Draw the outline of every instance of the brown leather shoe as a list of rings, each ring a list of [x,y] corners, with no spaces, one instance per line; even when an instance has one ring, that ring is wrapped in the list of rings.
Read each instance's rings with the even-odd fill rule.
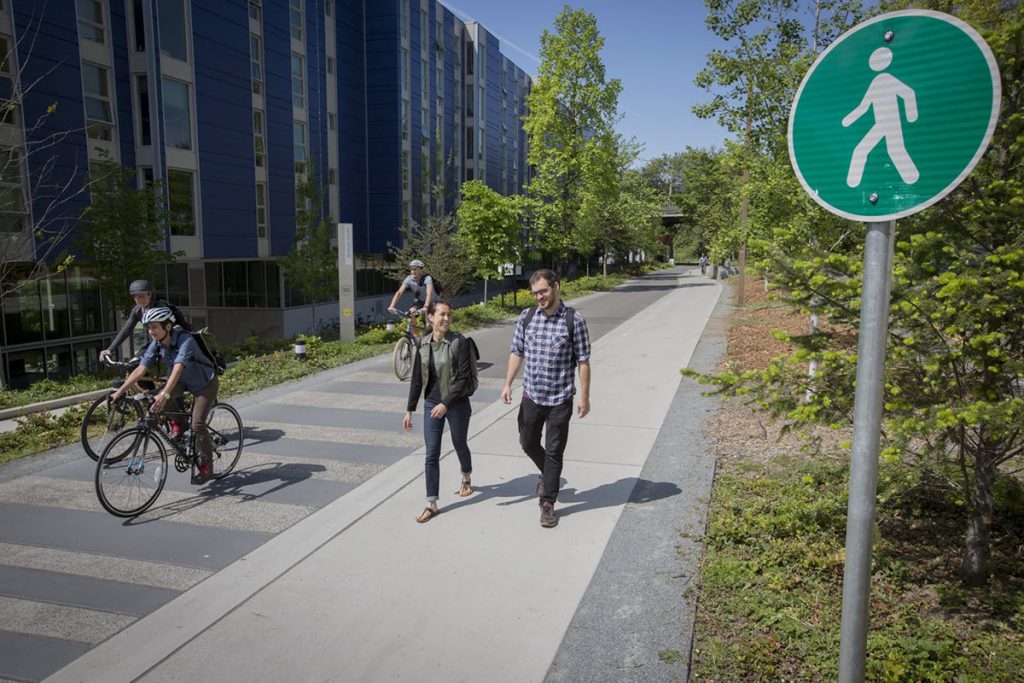
[[[558,520],[554,510],[553,504],[548,502],[544,502],[541,504],[540,525],[545,528],[551,528],[557,526]]]

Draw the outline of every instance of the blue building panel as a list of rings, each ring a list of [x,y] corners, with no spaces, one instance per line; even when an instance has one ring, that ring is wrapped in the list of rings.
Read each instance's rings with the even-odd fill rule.
[[[238,29],[248,25],[248,5],[238,0],[200,5],[193,3],[192,16],[195,74],[196,128],[198,132],[199,184],[201,195],[203,254],[205,258],[252,258],[258,255],[256,232],[254,154],[252,138],[252,106],[248,31]]]

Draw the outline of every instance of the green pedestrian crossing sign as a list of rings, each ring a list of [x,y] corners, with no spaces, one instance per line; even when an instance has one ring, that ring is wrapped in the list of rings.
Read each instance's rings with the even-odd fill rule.
[[[862,23],[842,35],[819,56],[802,81],[792,106],[788,131],[789,153],[795,173],[806,191],[829,212],[854,220],[877,223],[909,216],[937,202],[959,185],[980,159],[990,141],[997,119],[1002,90],[997,65],[989,46],[972,27],[951,15],[925,10],[910,10],[884,14]]]

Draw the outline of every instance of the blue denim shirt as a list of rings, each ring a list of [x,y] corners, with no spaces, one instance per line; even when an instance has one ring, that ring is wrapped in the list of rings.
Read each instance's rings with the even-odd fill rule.
[[[155,364],[158,356],[168,369],[168,375],[173,370],[173,366],[180,363],[185,366],[179,380],[180,386],[187,391],[195,394],[202,390],[215,377],[214,366],[199,349],[191,334],[174,326],[171,331],[171,342],[169,347],[155,340],[151,341],[139,363],[149,368]]]

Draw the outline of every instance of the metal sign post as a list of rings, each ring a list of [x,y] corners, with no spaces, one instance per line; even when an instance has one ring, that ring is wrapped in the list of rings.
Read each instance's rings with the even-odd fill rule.
[[[895,221],[939,202],[966,178],[988,147],[998,116],[1002,88],[997,65],[990,48],[973,28],[953,16],[926,10],[910,10],[884,14],[861,23],[839,37],[815,61],[801,83],[793,103],[788,128],[789,155],[798,180],[813,199],[832,214],[867,223],[859,339],[844,574],[839,672],[839,683],[861,683],[865,676],[872,547],[882,411]]]
[[[864,275],[858,348],[854,416],[854,432],[851,457],[843,591],[839,677],[840,683],[851,683],[864,680],[874,518],[880,443],[880,435],[891,284],[891,271],[895,229],[895,221],[867,223],[864,259]]]
[[[351,342],[355,340],[355,319],[353,313],[355,302],[354,267],[353,225],[349,223],[338,223],[338,262],[340,325],[340,341]]]

